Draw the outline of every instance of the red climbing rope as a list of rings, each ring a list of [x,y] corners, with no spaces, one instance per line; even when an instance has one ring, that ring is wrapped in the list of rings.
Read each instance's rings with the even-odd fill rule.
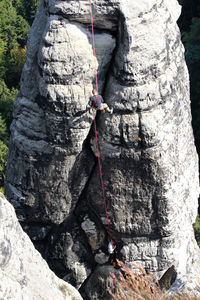
[[[97,129],[95,117],[95,112],[94,114],[94,122],[95,130],[96,144],[98,160],[99,170],[101,183],[102,189],[102,193],[104,202],[106,217],[107,219],[108,231],[112,244],[113,244],[112,238],[110,230],[110,225],[108,213],[107,209],[105,193],[103,181],[101,166],[100,157],[98,142]]]
[[[107,208],[105,192],[104,187],[102,173],[100,158],[100,154],[99,150],[98,141],[97,129],[95,117],[95,113],[94,111],[93,115],[95,131],[96,144],[98,160],[99,169],[101,185],[102,189],[102,193],[104,202],[106,217],[107,219],[108,231],[110,238],[112,245],[113,243],[112,237],[111,235],[109,218]],[[96,81],[96,85],[97,95],[94,102],[95,103],[98,96],[98,81],[97,74],[96,55],[95,49],[94,32],[93,18],[92,7],[92,0],[90,0],[90,11],[91,17],[92,33],[93,49],[94,61],[94,65]]]
[[[102,189],[102,193],[104,202],[105,210],[107,220],[108,230],[108,235],[109,233],[111,243],[113,244],[112,236],[111,235],[109,218],[107,208],[106,199],[103,181],[102,172],[101,168],[100,155],[98,143],[98,139],[96,122],[95,117],[95,113],[94,111],[93,115],[95,131],[96,144],[98,161],[100,177],[101,185]],[[90,10],[91,18],[92,32],[93,50],[95,75],[96,79],[96,85],[97,95],[95,98],[94,103],[95,105],[98,95],[98,79],[97,74],[96,55],[95,49],[94,34],[93,16],[92,9],[92,0],[90,0]],[[114,278],[114,293],[116,299],[117,294],[116,281]]]

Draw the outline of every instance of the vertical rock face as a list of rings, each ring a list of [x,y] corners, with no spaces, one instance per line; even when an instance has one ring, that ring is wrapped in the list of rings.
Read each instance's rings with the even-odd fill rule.
[[[46,262],[42,258],[40,254],[36,251],[29,238],[23,231],[17,220],[13,207],[8,202],[2,194],[0,194],[0,217],[1,215],[0,231],[0,299],[7,299],[14,300],[18,299],[41,300],[47,299],[68,300],[81,300],[81,297],[74,287],[56,277],[48,267]]]
[[[96,117],[97,122],[102,168],[112,235],[117,245],[121,258],[126,261],[134,261],[160,277],[173,263],[179,277],[187,273],[196,273],[199,260],[199,251],[195,241],[192,226],[196,218],[199,190],[197,153],[195,149],[191,121],[188,74],[184,59],[184,52],[176,22],[180,13],[180,8],[176,0],[109,1],[95,0],[93,6],[99,90],[108,104],[114,108],[114,115],[98,113]],[[108,259],[106,250],[107,242],[107,227],[98,170],[91,115],[84,111],[94,83],[94,63],[90,25],[90,1],[64,1],[46,0],[41,3],[29,35],[27,60],[22,73],[20,93],[16,97],[7,172],[6,194],[15,207],[20,221],[50,265],[60,277],[67,279],[79,288],[95,269],[95,263],[105,264]],[[92,300],[91,292],[85,297]]]

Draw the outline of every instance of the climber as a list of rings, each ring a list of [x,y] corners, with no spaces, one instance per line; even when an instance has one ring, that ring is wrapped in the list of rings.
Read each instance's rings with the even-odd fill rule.
[[[109,257],[109,261],[115,268],[116,266],[117,261],[116,258],[116,244],[115,246],[111,240],[108,245],[108,252],[110,256]]]
[[[86,109],[89,109],[91,111],[94,107],[94,109],[110,113],[112,114],[113,112],[113,108],[110,109],[106,103],[104,103],[102,96],[97,93],[96,89],[93,89],[92,92],[93,96],[91,96],[88,103],[86,107]]]

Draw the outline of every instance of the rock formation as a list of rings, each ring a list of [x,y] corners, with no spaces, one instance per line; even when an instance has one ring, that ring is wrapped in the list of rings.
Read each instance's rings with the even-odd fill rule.
[[[134,261],[160,277],[174,264],[178,278],[185,274],[198,272],[199,250],[195,241],[192,226],[196,218],[199,192],[198,169],[198,160],[192,132],[189,93],[189,81],[179,29],[176,24],[181,9],[176,0],[143,0],[139,1],[125,0],[94,0],[93,7],[99,90],[108,104],[114,108],[114,115],[97,113],[96,118],[97,123],[103,176],[112,236],[117,245],[119,256],[125,261]],[[7,171],[6,194],[9,200],[14,206],[21,224],[58,276],[67,280],[77,287],[91,286],[89,275],[93,272],[97,275],[96,264],[105,265],[108,260],[108,254],[106,250],[108,239],[106,219],[99,177],[92,117],[85,109],[93,86],[95,86],[94,65],[90,19],[90,4],[89,0],[75,1],[43,0],[40,5],[29,35],[27,60],[22,73],[20,91],[15,102],[14,114]],[[88,295],[88,300],[93,297]]]
[[[35,249],[30,239],[20,226],[13,208],[0,192],[0,214],[1,218],[0,229],[0,299],[4,300],[8,299],[13,300],[20,300],[24,299],[33,300],[48,300],[52,299],[61,300],[82,300],[80,294],[76,291],[74,287],[55,276],[41,256]]]

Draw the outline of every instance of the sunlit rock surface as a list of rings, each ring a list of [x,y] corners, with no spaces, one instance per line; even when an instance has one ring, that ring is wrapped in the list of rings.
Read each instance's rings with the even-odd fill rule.
[[[106,0],[95,0],[93,4],[93,11],[99,90],[108,105],[114,108],[114,115],[98,113],[96,117],[101,158],[103,177],[112,237],[116,243],[119,257],[125,261],[134,261],[160,277],[173,263],[179,278],[188,273],[198,274],[199,250],[195,241],[192,226],[197,214],[199,189],[198,168],[198,161],[191,124],[189,81],[180,34],[176,22],[180,14],[180,7],[176,0],[146,0],[140,1]],[[21,88],[15,102],[14,119],[11,128],[11,138],[7,172],[6,193],[9,200],[15,207],[19,220],[38,248],[46,258],[52,269],[62,278],[66,278],[77,287],[81,287],[95,268],[96,263],[107,262],[107,244],[109,239],[98,169],[92,115],[84,110],[95,83],[89,1],[65,1],[45,0],[41,4],[29,35],[27,60],[24,67],[21,79]]]
[[[82,298],[76,289],[69,284],[58,278],[49,268],[47,264],[35,248],[26,233],[24,233],[18,221],[13,208],[1,193],[0,195],[0,214],[1,218],[0,227],[0,299],[4,300],[8,299],[13,300],[23,300],[21,299],[38,300],[52,299],[61,300],[81,300]]]

